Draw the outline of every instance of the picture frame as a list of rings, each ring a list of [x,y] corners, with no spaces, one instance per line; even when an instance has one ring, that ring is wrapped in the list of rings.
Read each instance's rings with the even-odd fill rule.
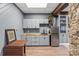
[[[15,41],[16,40],[16,36],[15,29],[6,29],[5,31],[6,43],[7,44],[9,44]]]

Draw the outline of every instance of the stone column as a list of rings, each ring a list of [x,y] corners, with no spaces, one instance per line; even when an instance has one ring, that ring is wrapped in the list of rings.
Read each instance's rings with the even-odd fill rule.
[[[69,54],[72,56],[78,56],[79,54],[79,4],[77,3],[70,3],[69,6],[69,36],[70,44],[69,49],[70,47],[69,51]]]

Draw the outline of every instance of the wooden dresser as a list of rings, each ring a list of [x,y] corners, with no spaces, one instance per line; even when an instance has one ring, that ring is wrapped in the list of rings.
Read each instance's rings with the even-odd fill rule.
[[[25,53],[26,48],[25,47],[26,41],[24,40],[17,40],[13,42],[12,43],[5,46],[4,45],[3,52],[3,56],[23,56],[27,53]]]

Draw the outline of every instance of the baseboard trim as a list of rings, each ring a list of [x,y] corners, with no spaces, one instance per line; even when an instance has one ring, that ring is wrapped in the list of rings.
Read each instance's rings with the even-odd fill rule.
[[[61,43],[58,45],[62,45],[69,49],[69,43]]]
[[[3,56],[3,51],[0,51],[0,56]]]
[[[0,51],[0,56],[2,56],[2,53]]]
[[[61,43],[58,45],[69,45],[69,43]]]

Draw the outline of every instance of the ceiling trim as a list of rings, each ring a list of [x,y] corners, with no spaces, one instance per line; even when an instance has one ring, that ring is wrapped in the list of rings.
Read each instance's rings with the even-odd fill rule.
[[[59,3],[54,3],[56,4],[52,3],[48,3],[47,7],[45,8],[28,8],[26,4],[24,3],[20,4],[22,3],[15,3],[16,6],[24,13],[50,13],[57,7]]]
[[[36,14],[41,15],[50,15],[50,13],[24,13],[24,15],[38,15]]]
[[[23,14],[25,13],[14,3],[13,3],[22,13]]]

